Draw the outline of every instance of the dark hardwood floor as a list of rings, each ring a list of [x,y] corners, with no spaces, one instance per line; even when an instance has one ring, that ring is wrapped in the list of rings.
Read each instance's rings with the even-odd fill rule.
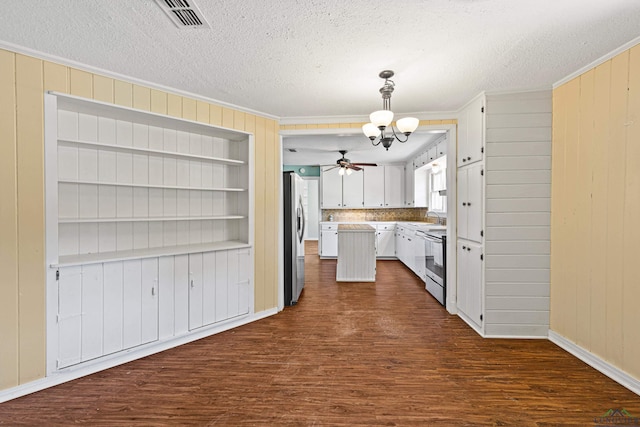
[[[423,284],[397,261],[378,261],[377,283],[335,283],[335,261],[319,261],[315,242],[307,242],[308,250],[305,289],[298,305],[266,319],[0,405],[0,425],[165,425],[228,426],[247,425],[276,426],[281,425],[372,426],[376,425],[455,426],[511,425],[516,426],[595,426],[594,419],[612,408],[624,408],[634,416],[640,416],[640,398],[546,340],[483,340],[456,316],[450,316],[424,289]]]

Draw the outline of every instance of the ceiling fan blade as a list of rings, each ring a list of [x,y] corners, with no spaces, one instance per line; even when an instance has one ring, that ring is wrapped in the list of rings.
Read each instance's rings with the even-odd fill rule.
[[[336,168],[341,167],[337,165],[330,167],[326,169],[323,169],[324,172],[332,170]],[[324,165],[327,166],[331,166],[329,165]]]
[[[377,164],[373,163],[352,163],[352,165],[365,166],[377,166]]]
[[[354,164],[350,164],[346,166],[348,168],[353,170],[358,171],[362,170],[362,168],[357,166]]]

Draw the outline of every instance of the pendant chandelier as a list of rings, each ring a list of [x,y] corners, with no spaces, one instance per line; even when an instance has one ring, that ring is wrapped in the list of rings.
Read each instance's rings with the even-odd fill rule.
[[[379,73],[379,77],[385,80],[383,87],[379,90],[382,95],[383,103],[383,108],[370,114],[370,118],[371,122],[362,126],[363,132],[370,140],[374,146],[378,146],[380,142],[387,151],[395,139],[402,143],[406,142],[410,134],[415,131],[419,124],[419,119],[411,117],[406,117],[396,121],[397,133],[392,123],[394,115],[391,109],[390,100],[395,84],[390,78],[394,76],[394,72],[390,70],[385,70]],[[397,134],[404,134],[405,138],[403,139]],[[379,137],[381,138],[376,142],[374,141]],[[392,130],[389,132],[388,127]]]

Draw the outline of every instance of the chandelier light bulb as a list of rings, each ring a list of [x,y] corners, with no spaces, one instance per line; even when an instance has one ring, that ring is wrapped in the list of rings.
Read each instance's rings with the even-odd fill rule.
[[[353,171],[349,168],[346,169],[346,174],[349,175],[351,175]]]
[[[339,172],[338,170],[339,175],[342,175],[340,176],[344,175],[345,171],[345,168],[344,167],[340,167]]]
[[[410,117],[406,117],[396,121],[396,125],[399,131],[407,135],[408,135],[416,130],[419,124],[419,120],[416,118]]]
[[[372,124],[373,124],[380,129],[381,128],[383,129],[391,124],[394,116],[393,112],[389,110],[379,110],[370,114],[370,119]]]
[[[368,137],[368,138],[372,140],[378,137],[381,133],[381,132],[375,124],[371,123],[368,123],[362,126],[363,133]]]

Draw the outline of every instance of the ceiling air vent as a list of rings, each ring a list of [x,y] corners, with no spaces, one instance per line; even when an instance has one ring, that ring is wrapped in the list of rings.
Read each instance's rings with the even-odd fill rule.
[[[192,0],[155,0],[155,1],[167,15],[176,26],[181,29],[192,28],[211,28],[209,24],[204,17],[202,13]]]

